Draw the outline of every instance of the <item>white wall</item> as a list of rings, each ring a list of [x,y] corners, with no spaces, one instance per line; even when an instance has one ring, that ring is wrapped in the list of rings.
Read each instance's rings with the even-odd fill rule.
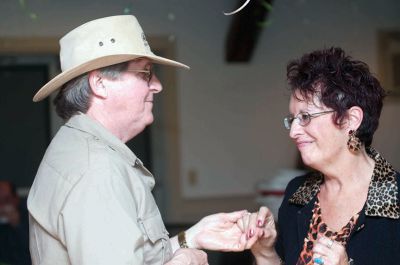
[[[332,46],[341,46],[355,57],[368,63],[374,72],[378,72],[377,29],[400,29],[400,1],[396,0],[275,0],[270,17],[272,24],[264,29],[251,62],[247,64],[228,64],[224,62],[225,40],[232,17],[224,16],[221,12],[234,10],[237,1],[216,0],[112,0],[83,1],[79,0],[28,0],[28,8],[39,15],[37,20],[30,19],[16,1],[4,1],[0,1],[0,36],[60,36],[79,24],[95,18],[122,13],[126,6],[138,17],[147,35],[175,35],[177,47],[177,60],[192,66],[191,71],[178,71],[180,126],[181,180],[187,197],[197,198],[205,195],[213,197],[235,196],[239,197],[254,193],[255,183],[276,173],[281,168],[294,167],[296,160],[296,150],[287,138],[287,132],[282,125],[282,118],[287,112],[287,102],[285,78],[285,66],[287,61],[313,49]],[[400,144],[398,115],[400,111],[399,100],[387,101],[381,120],[381,126],[376,135],[375,145],[396,167],[400,169]],[[188,182],[188,174],[191,170],[198,177],[196,186]],[[196,209],[191,218],[199,217],[208,212],[207,208]],[[217,210],[234,208],[227,199]],[[169,20],[168,14],[174,14],[175,20]]]

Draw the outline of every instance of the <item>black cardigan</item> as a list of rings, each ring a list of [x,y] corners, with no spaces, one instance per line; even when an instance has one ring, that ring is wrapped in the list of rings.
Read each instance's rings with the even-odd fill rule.
[[[400,190],[400,174],[393,170],[389,179],[384,177],[390,173],[380,167],[383,161],[378,161],[375,167],[374,174],[371,182],[367,201],[350,236],[349,240],[346,246],[348,257],[353,259],[355,265],[369,265],[400,264],[400,203],[400,199],[398,191]],[[317,191],[314,188],[322,182],[321,175],[312,173],[293,179],[288,185],[285,192],[285,197],[279,210],[278,221],[278,238],[275,247],[278,254],[286,265],[295,265],[298,259],[303,246],[304,240],[307,234]],[[380,200],[378,204],[371,205],[372,200],[376,200]],[[372,185],[377,186],[380,190],[373,190]],[[392,195],[387,198],[387,194]]]

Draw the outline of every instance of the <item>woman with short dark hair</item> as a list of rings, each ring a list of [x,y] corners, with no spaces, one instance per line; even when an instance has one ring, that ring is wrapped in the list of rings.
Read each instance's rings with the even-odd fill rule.
[[[339,265],[356,264],[398,264],[400,260],[400,204],[399,193],[400,175],[371,145],[374,133],[378,126],[385,92],[376,78],[371,74],[367,65],[346,55],[341,48],[330,48],[309,53],[289,63],[287,69],[287,75],[291,93],[289,108],[290,113],[284,120],[284,125],[289,131],[289,136],[297,146],[304,163],[315,171],[293,179],[287,186],[284,199],[279,211],[277,233],[272,215],[266,207],[262,207],[259,212],[250,215],[250,224],[246,227],[249,239],[257,240],[252,249],[258,264],[277,264],[281,263],[302,265],[309,264]]]

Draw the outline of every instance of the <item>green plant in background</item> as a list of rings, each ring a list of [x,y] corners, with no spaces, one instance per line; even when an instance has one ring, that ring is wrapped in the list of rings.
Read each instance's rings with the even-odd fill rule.
[[[22,10],[33,20],[34,20],[38,19],[38,15],[30,10],[27,5],[26,2],[26,0],[18,0],[19,2],[19,4]],[[1,262],[0,265],[2,265]]]
[[[271,12],[273,8],[271,4],[266,0],[262,0],[264,1],[261,1],[261,5],[269,12]],[[257,24],[259,27],[264,28],[270,26],[272,23],[271,19],[267,19],[264,21],[262,21]]]
[[[264,0],[261,2],[261,5],[268,11],[272,11],[272,6],[268,1]]]

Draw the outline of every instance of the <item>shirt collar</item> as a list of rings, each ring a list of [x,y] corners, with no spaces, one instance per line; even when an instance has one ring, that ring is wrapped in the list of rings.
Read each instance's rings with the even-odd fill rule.
[[[396,219],[400,219],[400,203],[398,197],[398,185],[396,176],[397,174],[392,165],[383,158],[376,150],[369,146],[366,150],[368,155],[375,161],[375,165],[372,178],[368,190],[368,194],[365,209],[365,215],[370,216],[375,216]],[[306,180],[294,193],[289,200],[290,203],[301,205],[305,205],[311,201],[315,197],[319,190],[320,186],[323,181],[323,174],[319,172],[313,172],[308,175]]]
[[[107,146],[121,155],[129,164],[133,166],[138,163],[143,164],[130,149],[119,139],[103,126],[85,114],[79,112],[79,113],[71,117],[65,125],[65,126],[76,129],[89,134],[96,140],[104,142]]]

